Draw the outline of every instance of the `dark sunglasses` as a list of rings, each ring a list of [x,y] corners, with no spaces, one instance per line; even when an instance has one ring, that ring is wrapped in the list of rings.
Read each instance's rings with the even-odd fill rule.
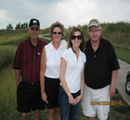
[[[63,33],[59,32],[53,32],[53,34],[59,34],[59,35]]]
[[[38,26],[37,28],[31,27],[31,30],[34,31],[34,30],[37,31],[39,30]]]
[[[71,39],[74,40],[77,38],[79,40],[83,39],[82,38],[81,35],[75,36],[76,35],[72,35]]]

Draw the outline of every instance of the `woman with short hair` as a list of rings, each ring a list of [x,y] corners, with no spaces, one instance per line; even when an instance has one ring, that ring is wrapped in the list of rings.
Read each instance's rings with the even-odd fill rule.
[[[66,50],[65,44],[64,47],[61,43],[61,41],[64,36],[65,32],[63,24],[60,23],[60,22],[56,22],[52,24],[50,30],[50,35],[52,39],[52,42],[51,42],[47,45],[44,47],[41,58],[41,67],[40,74],[41,92],[43,101],[47,102],[46,103],[46,107],[48,108],[48,119],[50,120],[54,120],[55,118],[55,113],[57,110],[57,120],[60,120],[60,111],[58,101],[58,97],[60,81],[59,78],[60,72],[60,68],[61,56],[64,50],[65,48]],[[67,42],[66,45],[67,47]]]

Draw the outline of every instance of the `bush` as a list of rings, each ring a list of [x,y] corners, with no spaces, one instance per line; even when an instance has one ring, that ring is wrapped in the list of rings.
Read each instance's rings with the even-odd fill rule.
[[[130,33],[130,23],[122,22],[118,22],[116,23],[109,23],[105,24],[107,23],[102,24],[102,29],[103,27],[105,31],[116,32],[129,33]]]
[[[3,45],[5,46],[1,45],[3,46],[0,46],[0,70],[5,67],[8,66],[8,65],[13,63],[14,58],[17,46]]]

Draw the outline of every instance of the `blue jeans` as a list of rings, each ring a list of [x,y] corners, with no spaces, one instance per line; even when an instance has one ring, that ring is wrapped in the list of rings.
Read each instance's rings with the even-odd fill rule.
[[[69,103],[68,96],[62,87],[61,85],[59,88],[59,96],[58,97],[60,109],[61,116],[61,120],[77,120],[78,119],[78,115],[80,106],[80,102],[75,105],[70,105]],[[75,98],[80,95],[80,90],[76,93],[72,93],[72,96]]]

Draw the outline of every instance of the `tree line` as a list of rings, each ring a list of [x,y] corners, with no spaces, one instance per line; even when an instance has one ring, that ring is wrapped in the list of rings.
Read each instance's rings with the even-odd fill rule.
[[[21,29],[25,29],[28,28],[28,23],[22,23],[21,25],[20,21],[18,24],[16,24],[15,30]],[[13,30],[14,29],[11,23],[10,23],[6,26],[6,30]]]

